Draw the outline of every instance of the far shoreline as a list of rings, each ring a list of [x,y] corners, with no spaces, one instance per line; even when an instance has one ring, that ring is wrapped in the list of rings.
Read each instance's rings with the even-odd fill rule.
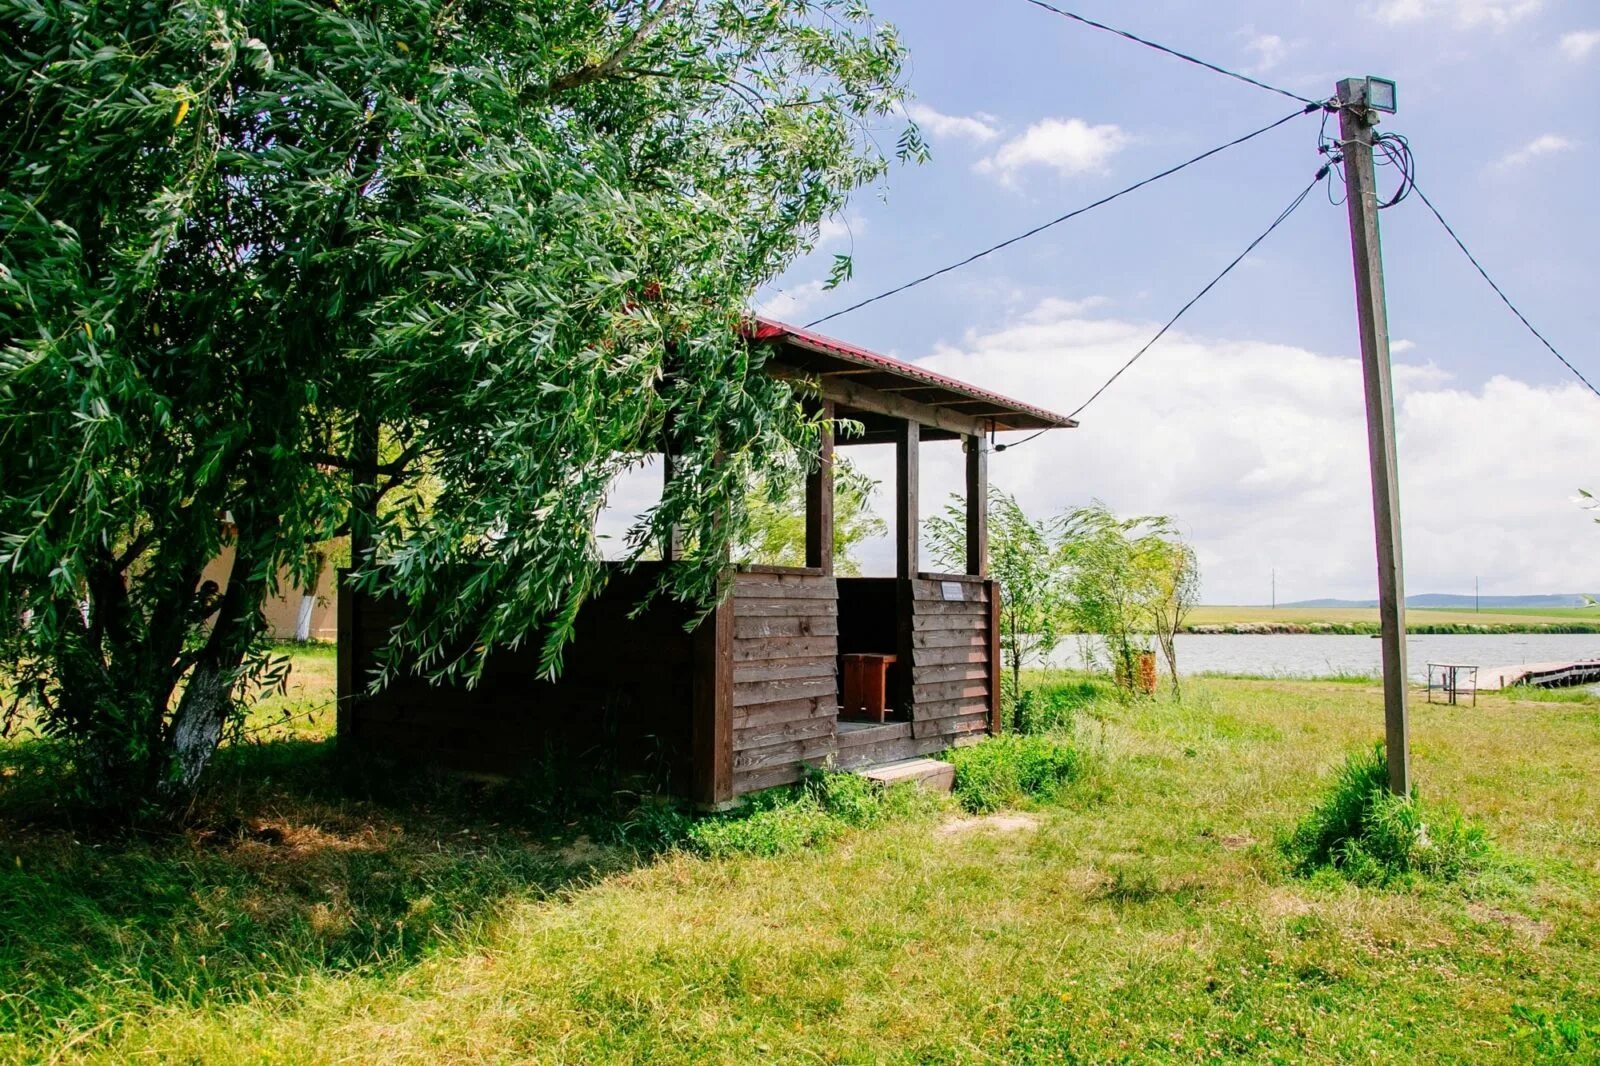
[[[1188,624],[1179,631],[1186,635],[1232,635],[1249,636],[1282,635],[1286,636],[1311,635],[1375,636],[1381,632],[1378,622],[1261,623],[1253,622],[1220,624]],[[1600,634],[1600,622],[1458,624],[1408,623],[1406,629],[1407,635],[1515,635],[1519,634],[1584,635]]]
[[[1181,632],[1194,635],[1334,635],[1367,636],[1381,632],[1376,608],[1333,608],[1202,605],[1192,610]],[[1600,634],[1600,611],[1590,608],[1504,608],[1480,611],[1438,608],[1408,608],[1406,632],[1415,635]]]

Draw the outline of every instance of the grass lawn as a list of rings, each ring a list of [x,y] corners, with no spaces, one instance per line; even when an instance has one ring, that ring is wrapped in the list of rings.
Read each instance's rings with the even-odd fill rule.
[[[50,753],[31,741],[0,750],[0,1056],[14,1061],[158,1059],[201,1062],[708,1062],[1407,1061],[1507,1061],[1600,1055],[1600,701],[1483,696],[1476,708],[1415,705],[1415,774],[1428,798],[1454,803],[1489,829],[1503,857],[1492,874],[1469,884],[1390,892],[1289,874],[1274,840],[1308,809],[1336,762],[1381,735],[1380,693],[1369,684],[1193,680],[1183,705],[1094,703],[1079,711],[1073,731],[1092,768],[1057,804],[982,818],[932,814],[855,832],[818,849],[770,858],[709,858],[615,846],[596,824],[525,820],[526,794],[394,773],[341,780],[325,743],[326,717],[270,724],[325,701],[332,660],[317,657],[301,677],[322,679],[255,717],[266,728],[228,755],[191,831],[177,837],[101,839],[37,814]]]

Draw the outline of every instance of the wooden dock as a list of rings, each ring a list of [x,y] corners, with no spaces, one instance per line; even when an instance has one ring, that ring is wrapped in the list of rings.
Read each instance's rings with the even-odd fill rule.
[[[1574,662],[1548,662],[1478,669],[1478,691],[1494,691],[1521,685],[1545,688],[1551,688],[1600,683],[1600,660],[1586,660]]]

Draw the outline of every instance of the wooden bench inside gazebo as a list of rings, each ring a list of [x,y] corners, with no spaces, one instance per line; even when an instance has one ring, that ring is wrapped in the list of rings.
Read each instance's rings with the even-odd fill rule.
[[[926,755],[998,731],[1000,710],[999,601],[987,570],[988,443],[995,433],[1072,427],[1070,419],[806,330],[759,318],[747,329],[749,343],[770,346],[767,372],[815,381],[825,416],[859,422],[865,431],[837,444],[891,443],[895,446],[894,577],[839,577],[833,566],[833,438],[825,433],[819,464],[807,480],[805,567],[745,567],[732,574],[732,594],[690,633],[688,608],[658,601],[640,615],[632,611],[667,560],[618,574],[582,612],[559,680],[539,679],[536,651],[506,651],[494,657],[477,688],[438,687],[405,676],[374,695],[362,684],[394,618],[395,606],[341,591],[339,627],[340,736],[354,745],[474,770],[513,775],[554,750],[597,756],[619,775],[644,775],[706,807],[720,807],[747,793],[800,780],[807,766],[865,767]],[[930,573],[920,566],[918,533],[920,448],[930,442],[960,443],[966,455],[966,563],[963,574]],[[852,707],[845,704],[843,663],[852,673]]]

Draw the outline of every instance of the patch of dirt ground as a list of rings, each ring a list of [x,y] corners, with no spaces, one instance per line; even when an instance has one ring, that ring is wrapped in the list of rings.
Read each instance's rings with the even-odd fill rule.
[[[1542,943],[1552,930],[1552,924],[1523,915],[1475,902],[1468,905],[1467,911],[1475,919],[1484,923],[1497,923],[1513,930],[1527,937],[1536,944]]]
[[[941,824],[936,831],[937,835],[947,836],[982,830],[1001,832],[1022,832],[1036,830],[1041,822],[1035,814],[1016,812],[1003,812],[984,816],[959,818]]]

